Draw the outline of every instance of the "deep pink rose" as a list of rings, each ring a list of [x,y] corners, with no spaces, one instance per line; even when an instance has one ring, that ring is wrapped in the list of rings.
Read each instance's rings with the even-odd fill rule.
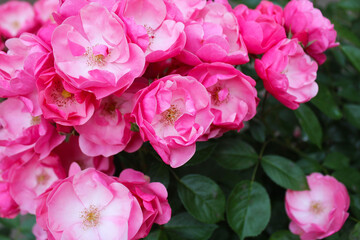
[[[138,132],[131,131],[131,123],[130,114],[133,108],[135,100],[135,92],[130,92],[131,88],[119,97],[112,95],[102,99],[100,106],[95,112],[92,118],[86,123],[80,126],[75,126],[76,131],[80,134],[79,141],[81,150],[88,156],[96,156],[101,155],[107,157],[114,155],[124,150],[128,152],[133,152],[139,149],[143,143]],[[140,90],[137,87],[135,91]]]
[[[330,20],[324,17],[319,9],[314,8],[312,2],[308,0],[292,0],[285,6],[284,10],[285,26],[288,32],[290,32],[293,38],[298,38],[302,43],[307,53],[317,61],[320,65],[324,63],[326,59],[324,52],[329,48],[337,47],[340,43],[336,43],[336,32],[333,24],[331,24]]]
[[[6,38],[17,37],[22,33],[26,31],[30,31],[34,28],[35,24],[35,15],[34,10],[31,4],[27,2],[23,1],[19,1],[13,0],[14,1],[9,1],[3,4],[0,4],[0,36],[5,36]]]
[[[246,46],[249,53],[256,54],[260,54],[264,53],[280,41],[286,38],[286,35],[284,27],[281,24],[283,18],[282,13],[281,7],[277,6],[270,2],[266,1],[262,1],[259,5],[255,10],[250,9],[245,5],[241,4],[237,6],[234,10],[235,15],[238,19],[240,32],[242,36]]]
[[[143,215],[144,216],[143,223],[139,231],[135,237],[135,239],[138,239],[146,237],[150,231],[153,223],[161,224],[159,225],[165,224],[170,220],[171,216],[171,209],[167,199],[168,195],[167,191],[163,184],[156,182],[150,182],[150,178],[142,173],[138,171],[131,169],[126,169],[121,172],[119,177],[119,181],[127,187],[131,192],[138,200],[142,209]]]
[[[206,5],[206,0],[165,0],[165,3],[167,7],[167,16],[173,19],[179,20],[185,23],[189,21],[196,10],[197,11],[203,9]]]
[[[9,182],[7,181],[0,180],[0,217],[3,218],[15,218],[19,213],[20,212],[18,204],[16,203],[10,194],[9,187]]]
[[[52,44],[55,61],[55,66],[59,73],[67,83],[77,89],[93,92],[98,99],[103,98],[115,92],[123,92],[129,87],[136,77],[140,75],[144,69],[145,59],[143,51],[135,44],[128,42],[124,23],[115,14],[110,12],[105,8],[95,4],[89,4],[81,9],[79,15],[67,18],[64,22],[55,29],[52,38]],[[94,16],[96,16],[97,21],[94,21]]]
[[[140,133],[144,141],[150,141],[150,143],[162,158],[165,163],[169,164],[173,167],[178,167],[186,163],[195,153],[196,144],[197,139],[207,131],[214,118],[213,114],[210,111],[210,97],[204,86],[193,77],[185,77],[178,75],[170,75],[155,81],[148,87],[140,91],[132,114],[140,130]]]
[[[54,69],[49,69],[49,71],[43,72],[37,80],[37,86],[39,90],[39,98],[38,100],[43,113],[44,118],[53,120],[53,121],[62,125],[69,126],[80,125],[86,123],[90,119],[99,103],[95,98],[95,96],[91,93],[83,91],[79,91],[69,92],[74,89],[66,89],[66,85],[64,85],[64,80],[60,76],[55,73]]]
[[[107,157],[99,156],[91,157],[84,154],[81,150],[79,144],[79,136],[71,136],[68,142],[65,141],[60,145],[52,151],[57,154],[60,158],[66,173],[68,173],[70,169],[71,164],[75,162],[79,165],[82,170],[89,168],[93,168],[106,174],[110,176],[114,174],[115,168],[113,161],[113,157]]]
[[[307,179],[310,190],[304,191],[299,191],[287,190],[285,200],[286,212],[291,220],[290,227],[291,232],[300,236],[301,240],[311,240],[322,239],[331,235],[340,230],[349,215],[348,211],[350,202],[349,195],[344,185],[331,176],[324,176],[319,173],[313,173],[307,177]]]
[[[47,233],[49,240],[72,239],[85,239],[130,240],[135,236],[143,222],[143,217],[139,203],[127,188],[113,177],[104,174],[92,168],[83,171],[71,169],[71,174],[75,174],[67,178],[56,182],[43,194],[38,199],[36,214],[37,222]]]
[[[9,174],[9,187],[11,195],[15,201],[19,206],[20,210],[22,214],[30,213],[31,214],[35,214],[36,207],[35,203],[35,199],[41,194],[57,180],[60,178],[65,178],[65,172],[62,167],[58,156],[51,154],[43,159],[40,159],[38,154],[34,154],[31,159],[18,166],[13,166]]]
[[[37,20],[41,23],[43,24],[51,22],[54,22],[54,17],[53,19],[52,13],[57,10],[59,3],[59,1],[57,0],[37,0],[34,4],[35,15]]]
[[[231,130],[240,130],[243,126],[243,121],[247,121],[254,117],[256,113],[256,108],[258,100],[257,96],[257,92],[255,88],[255,81],[251,78],[245,75],[236,69],[231,65],[223,63],[213,63],[211,64],[201,64],[197,66],[189,72],[189,75],[199,80],[206,88],[211,98],[211,111],[215,117],[210,131],[207,135],[209,138],[221,136],[224,132]]]
[[[203,9],[193,14],[192,19],[186,26],[185,30],[187,41],[184,49],[177,58],[184,63],[191,65],[197,65],[203,62],[222,62],[236,65],[237,64],[243,64],[249,61],[247,49],[239,32],[239,27],[238,22],[234,14],[224,5],[220,3],[209,1]]]
[[[258,58],[255,62],[255,69],[257,73],[263,81],[266,90],[287,107],[291,109],[297,109],[300,104],[311,100],[318,93],[318,86],[315,80],[317,76],[317,71],[318,67],[317,63],[310,58],[307,54],[305,54],[302,48],[298,43],[297,39],[284,39],[264,54],[260,61]]]

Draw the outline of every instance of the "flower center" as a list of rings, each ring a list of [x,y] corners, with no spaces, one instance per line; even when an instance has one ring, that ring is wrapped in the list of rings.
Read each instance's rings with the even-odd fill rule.
[[[14,29],[19,29],[20,27],[20,23],[17,21],[13,21],[11,24]]]
[[[214,105],[219,105],[225,102],[229,99],[229,90],[227,88],[223,88],[219,86],[218,86],[213,89],[214,90],[209,91],[211,94],[212,101]]]
[[[324,209],[321,203],[319,202],[312,202],[310,206],[310,211],[315,214],[319,214],[323,212],[324,210]]]
[[[47,181],[51,178],[50,177],[47,173],[43,172],[42,173],[36,176],[36,180],[39,185],[46,185]]]
[[[85,208],[81,213],[81,217],[83,221],[82,223],[84,228],[91,228],[95,227],[99,224],[100,216],[100,211],[94,206],[92,205],[91,204],[89,208]]]
[[[71,104],[74,100],[74,95],[71,93],[65,90],[61,82],[59,81],[55,81],[53,87],[51,91],[50,98],[51,96],[51,102],[56,104],[59,107],[65,107],[69,104]]]
[[[73,95],[64,89],[61,94],[64,98],[69,98]]]
[[[145,24],[144,26],[146,30],[149,37],[149,47],[153,42],[155,37],[155,33],[154,29],[150,27]]]
[[[171,105],[169,109],[168,109],[162,113],[162,120],[169,124],[174,124],[177,119],[179,118],[180,114],[180,112],[175,105]]]
[[[97,45],[91,48],[89,47],[85,53],[85,55],[87,58],[87,64],[92,67],[98,66],[99,67],[105,66],[106,64],[105,58],[110,55],[110,53],[108,47],[105,45],[100,45],[102,44],[98,45]]]
[[[41,116],[34,116],[36,117],[32,117],[31,122],[31,124],[32,126],[40,124],[41,120]]]

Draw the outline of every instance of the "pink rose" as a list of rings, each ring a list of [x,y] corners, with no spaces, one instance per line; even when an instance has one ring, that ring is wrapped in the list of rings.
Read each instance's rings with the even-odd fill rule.
[[[245,75],[236,69],[231,65],[223,63],[213,63],[211,64],[201,64],[197,66],[189,72],[189,75],[199,80],[206,88],[211,98],[211,111],[215,117],[212,124],[212,128],[208,135],[209,138],[221,136],[224,132],[231,130],[240,130],[243,126],[243,121],[247,121],[254,117],[256,113],[256,107],[258,102],[257,93],[255,86],[255,81],[251,78]]]
[[[132,115],[140,129],[140,133],[144,141],[150,141],[150,143],[158,153],[165,163],[169,164],[173,167],[178,167],[186,163],[195,153],[196,144],[197,139],[205,133],[214,119],[213,115],[210,111],[210,98],[204,86],[193,77],[185,77],[178,75],[169,75],[165,77],[155,81],[148,87],[138,92],[138,97]]]
[[[284,27],[281,24],[283,18],[282,13],[281,7],[277,6],[270,2],[266,1],[262,1],[259,5],[255,10],[250,9],[245,5],[241,4],[237,6],[234,10],[235,15],[238,19],[240,32],[244,40],[246,46],[249,52],[253,54],[261,54],[266,52],[280,41],[286,38],[286,35]]]
[[[266,90],[287,107],[291,109],[297,109],[301,103],[307,102],[317,94],[318,90],[318,86],[315,81],[317,74],[318,64],[306,54],[298,43],[297,39],[284,39],[264,54],[260,61],[258,58],[255,62],[255,69],[260,78],[262,79]]]
[[[77,16],[70,17],[55,29],[52,38],[52,43],[56,69],[68,84],[76,89],[92,92],[98,99],[103,98],[115,92],[123,93],[142,72],[144,68],[145,60],[143,51],[135,44],[129,43],[126,34],[125,24],[114,14],[110,12],[105,8],[95,4],[89,4],[82,8]],[[98,21],[92,20],[95,15]]]
[[[18,204],[16,203],[10,194],[9,189],[9,182],[1,180],[0,181],[0,217],[3,218],[15,218],[19,213],[20,212]]]
[[[239,64],[243,64],[249,61],[247,49],[239,32],[239,27],[238,22],[234,14],[224,5],[220,3],[209,1],[205,7],[202,10],[198,11],[192,16],[192,20],[186,25],[185,30],[187,41],[184,49],[177,58],[184,63],[191,65],[197,65],[203,62],[222,62],[235,65]]]
[[[285,6],[284,10],[285,26],[288,32],[290,32],[293,38],[298,38],[302,43],[307,53],[317,61],[320,65],[324,63],[326,59],[326,57],[324,53],[327,49],[335,47],[339,45],[336,41],[336,32],[333,24],[331,24],[330,20],[324,17],[319,9],[314,8],[312,2],[308,0],[292,0]]]
[[[32,115],[31,103],[24,102],[17,98],[8,98],[8,99],[0,103],[0,146],[4,147],[0,149],[1,153],[6,156],[11,156],[25,151],[34,148],[35,152],[41,154],[41,158],[46,157],[51,151],[54,148],[62,142],[66,137],[58,134],[54,126],[40,115]]]
[[[173,19],[177,19],[185,23],[189,21],[196,10],[197,11],[203,9],[206,5],[206,0],[165,0],[165,5],[166,3],[168,14],[167,12],[168,16],[169,17]]]
[[[121,3],[120,9],[116,12],[124,19],[128,26],[128,33],[132,40],[140,46],[145,52],[147,62],[155,62],[164,60],[178,55],[185,45],[186,39],[184,31],[184,24],[170,19],[166,19],[167,11],[164,0],[126,0]]]
[[[163,184],[156,182],[150,182],[150,178],[142,173],[131,169],[125,169],[120,173],[119,179],[120,183],[124,184],[138,200],[140,204],[144,216],[143,223],[137,234],[134,238],[138,239],[146,237],[150,231],[153,223],[161,224],[159,225],[165,224],[170,220],[171,216],[171,209],[167,199],[168,195],[167,191]]]
[[[94,168],[98,171],[100,171],[110,176],[114,174],[115,168],[113,161],[113,157],[107,157],[99,156],[91,157],[84,154],[81,150],[79,144],[79,136],[71,136],[68,142],[65,141],[60,145],[52,151],[59,156],[61,160],[62,165],[64,168],[66,173],[68,173],[70,169],[71,164],[75,162],[79,165],[82,170],[89,168]]]
[[[28,32],[32,30],[35,26],[35,15],[34,10],[31,4],[27,2],[23,1],[19,1],[13,0],[15,1],[9,1],[5,3],[0,5],[0,36],[5,36],[6,38],[17,37],[22,33],[27,31]]]
[[[70,177],[56,182],[43,194],[38,199],[36,214],[37,222],[48,234],[49,240],[72,239],[87,239],[130,240],[135,236],[143,222],[143,217],[139,203],[127,188],[113,177],[108,176],[92,168],[82,171],[72,168]]]
[[[48,237],[46,232],[36,223],[35,224],[32,229],[32,232],[36,238],[36,240],[48,240]]]
[[[41,194],[57,180],[60,178],[65,178],[65,173],[60,163],[59,157],[55,155],[51,154],[43,159],[39,159],[39,155],[34,154],[31,160],[29,160],[18,166],[13,166],[9,174],[9,186],[10,192],[13,198],[18,205],[22,214],[30,213],[31,214],[35,214],[36,207],[35,203],[35,199]]]
[[[50,22],[54,22],[54,17],[53,19],[52,13],[57,10],[59,3],[59,1],[57,0],[37,0],[34,4],[34,8],[36,16],[36,19],[43,24]]]
[[[92,118],[86,123],[80,126],[75,126],[76,131],[80,134],[79,141],[81,150],[88,156],[96,156],[101,155],[107,157],[114,155],[124,150],[129,152],[133,152],[139,149],[143,143],[140,136],[137,132],[131,131],[131,123],[130,114],[133,108],[135,100],[135,92],[140,89],[135,87],[134,92],[127,91],[119,97],[112,95],[102,99],[100,106],[95,112]]]
[[[285,200],[286,212],[291,220],[290,227],[291,232],[300,236],[301,240],[311,240],[322,239],[331,235],[340,230],[349,215],[348,210],[349,209],[350,199],[347,191],[344,185],[331,176],[324,176],[319,173],[313,173],[307,177],[307,179],[310,190],[304,191],[297,191],[287,190]]]
[[[64,89],[68,86],[64,85],[64,80],[60,76],[55,73],[54,69],[49,69],[49,71],[43,72],[37,80],[37,86],[39,90],[39,98],[38,100],[43,113],[44,118],[53,120],[53,121],[62,125],[69,126],[80,125],[86,123],[90,119],[99,103],[95,98],[95,97],[92,93],[80,91],[69,92],[74,89]]]

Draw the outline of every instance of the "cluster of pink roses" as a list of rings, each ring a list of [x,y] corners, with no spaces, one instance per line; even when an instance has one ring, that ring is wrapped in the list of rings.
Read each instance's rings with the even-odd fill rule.
[[[0,217],[13,217],[19,213],[36,213],[38,223],[47,233],[49,239],[93,239],[94,235],[102,239],[138,239],[146,236],[154,222],[164,224],[169,220],[171,211],[167,202],[167,193],[162,184],[152,183],[141,173],[130,170],[123,171],[119,178],[110,177],[114,172],[112,156],[122,151],[133,152],[138,150],[144,141],[148,141],[164,161],[172,167],[182,166],[195,154],[196,142],[218,137],[228,131],[241,129],[244,122],[255,117],[258,100],[254,80],[233,66],[249,63],[249,56],[264,55],[255,61],[255,68],[268,92],[289,108],[295,109],[316,95],[319,88],[315,82],[318,65],[325,61],[324,50],[337,46],[333,25],[307,0],[292,0],[284,9],[267,1],[262,1],[256,9],[249,9],[244,5],[238,5],[234,10],[226,0],[60,0],[40,0],[33,6],[25,2],[11,1],[0,6],[0,98],[8,98],[0,104],[0,207]],[[86,170],[81,171],[73,162]],[[115,232],[105,231],[114,227]]]

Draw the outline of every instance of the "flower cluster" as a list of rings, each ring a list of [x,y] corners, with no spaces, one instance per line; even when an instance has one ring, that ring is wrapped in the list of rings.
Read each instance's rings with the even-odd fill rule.
[[[255,10],[239,4],[234,10],[226,0],[60,0],[38,0],[34,6],[24,2],[12,1],[0,5],[0,97],[7,99],[0,103],[0,199],[0,217],[15,217],[19,212],[36,214],[38,224],[35,229],[40,236],[45,231],[49,239],[92,239],[96,236],[101,239],[138,239],[147,236],[153,223],[164,224],[169,220],[171,211],[167,202],[167,192],[163,185],[150,182],[142,173],[124,169],[119,178],[111,177],[114,173],[113,156],[121,151],[136,152],[144,142],[148,141],[166,164],[174,168],[182,166],[196,153],[196,142],[220,137],[227,131],[243,129],[244,123],[255,117],[258,100],[255,80],[241,72],[239,66],[255,58],[255,68],[267,91],[287,107],[295,109],[315,96],[319,90],[315,81],[318,65],[325,61],[324,50],[337,46],[334,27],[309,0],[291,0],[284,9],[267,1],[262,1]]]

